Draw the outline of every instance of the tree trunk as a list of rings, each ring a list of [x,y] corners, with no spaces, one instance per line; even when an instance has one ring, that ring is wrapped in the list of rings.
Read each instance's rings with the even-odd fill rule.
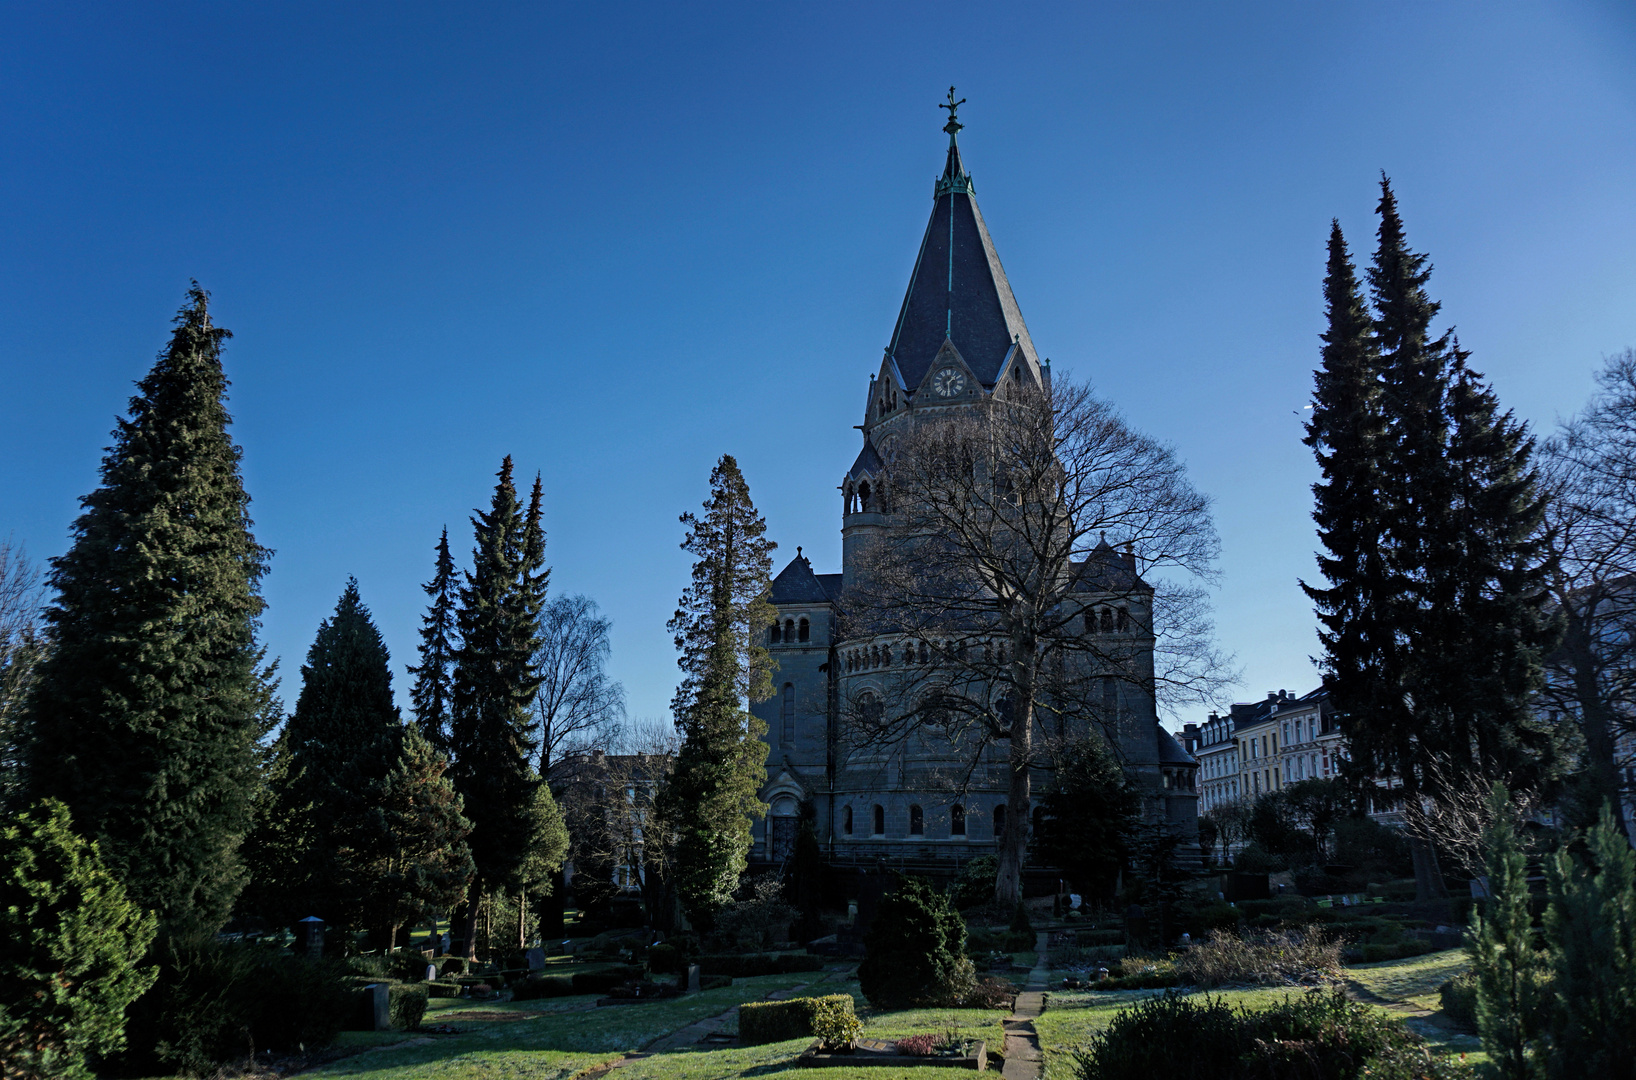
[[[1597,679],[1598,662],[1583,615],[1570,610],[1563,646],[1572,667],[1574,697],[1580,709],[1580,723],[1585,742],[1587,760],[1598,802],[1610,804],[1618,828],[1629,840],[1630,830],[1625,817],[1615,754],[1614,720]],[[1600,804],[1592,810],[1600,811]]]
[[[519,950],[527,949],[526,923],[528,910],[528,896],[526,888],[518,890],[517,899],[517,936],[516,945]]]
[[[477,925],[482,896],[481,880],[475,877],[468,887],[467,902],[456,911],[456,920],[454,928],[454,937],[461,939],[461,954],[468,964],[474,964],[477,958],[476,949]]]
[[[1003,908],[1013,908],[1022,898],[1021,874],[1025,860],[1030,818],[1033,708],[1031,672],[1026,672],[1014,688],[1015,699],[1010,703],[1010,726],[1009,779],[1005,828],[1000,843],[995,891],[996,902]],[[1014,657],[1032,657],[1035,653],[1031,645],[1025,649],[1014,646]]]
[[[1434,846],[1427,840],[1416,837],[1410,837],[1410,846],[1416,885],[1416,902],[1423,902],[1447,899],[1449,894],[1442,873]]]

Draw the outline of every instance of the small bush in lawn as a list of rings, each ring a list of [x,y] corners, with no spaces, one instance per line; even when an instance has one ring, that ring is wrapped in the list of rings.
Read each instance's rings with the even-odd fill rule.
[[[848,995],[831,995],[813,1000],[812,1030],[824,1050],[835,1050],[852,1045],[862,1030],[862,1025],[855,1014],[852,998]]]
[[[1467,1029],[1475,1030],[1477,1006],[1477,976],[1475,972],[1464,972],[1445,982],[1440,986],[1439,991],[1441,1009],[1447,1018]]]
[[[745,1045],[755,1045],[815,1035],[818,1014],[839,1008],[851,1015],[853,1007],[850,995],[832,995],[819,998],[799,998],[782,1001],[747,1003],[740,1006],[738,1022],[740,1042]]]
[[[934,890],[924,878],[901,876],[895,889],[883,899],[865,942],[867,954],[858,971],[861,989],[872,1005],[883,1009],[946,1004],[964,997],[974,982],[974,968],[965,955],[966,927],[945,896]]]
[[[1315,925],[1301,930],[1281,930],[1241,935],[1227,930],[1216,930],[1205,940],[1182,953],[1176,961],[1176,972],[1183,983],[1211,987],[1230,982],[1307,985],[1331,980],[1339,976],[1342,944],[1339,939],[1329,936]]]
[[[459,998],[462,988],[459,983],[451,981],[432,981],[425,984],[429,997],[436,998]]]
[[[1013,1008],[1018,988],[1008,980],[995,977],[980,978],[959,1004],[966,1008],[991,1009],[1004,1009],[1009,1010]]]
[[[412,984],[395,982],[389,985],[389,1013],[392,1026],[405,1030],[412,1030],[419,1027],[427,1008],[428,998],[428,991],[425,984]]]

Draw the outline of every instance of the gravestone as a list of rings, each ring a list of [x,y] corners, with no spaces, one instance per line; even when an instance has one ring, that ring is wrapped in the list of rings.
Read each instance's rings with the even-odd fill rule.
[[[543,948],[535,947],[527,950],[525,954],[527,966],[530,971],[542,971],[545,966],[545,954]]]
[[[295,925],[296,940],[294,952],[298,955],[303,955],[314,961],[321,959],[323,953],[325,922],[315,916],[310,916],[299,921]]]
[[[698,964],[687,964],[685,979],[686,981],[685,990],[696,992],[700,990],[700,969]]]
[[[379,1031],[390,1030],[390,1000],[389,989],[386,984],[378,983],[363,986],[358,994],[354,1025],[354,1030]]]

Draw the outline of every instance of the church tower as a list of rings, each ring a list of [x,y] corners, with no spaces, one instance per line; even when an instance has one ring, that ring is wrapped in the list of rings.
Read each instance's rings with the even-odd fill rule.
[[[812,825],[833,866],[875,867],[881,864],[938,877],[951,875],[974,856],[994,853],[1005,810],[1008,769],[1004,753],[985,751],[975,766],[912,738],[895,747],[848,745],[843,704],[868,699],[908,666],[927,659],[898,641],[846,636],[845,601],[861,572],[860,553],[894,523],[890,464],[900,441],[916,420],[965,411],[1014,393],[1049,391],[1052,373],[1035,348],[981,212],[958,143],[958,106],[950,90],[945,167],[934,183],[931,213],[891,338],[867,389],[859,455],[841,479],[842,572],[818,575],[801,552],[774,578],[770,598],[780,615],[768,634],[768,648],[779,665],[773,698],[753,708],[768,725],[767,818],[758,827],[753,863],[779,866],[791,853],[803,817]],[[1121,717],[1119,753],[1146,793],[1145,816],[1191,825],[1196,805],[1184,753],[1159,726],[1152,697],[1108,681],[1109,707]],[[1076,571],[1085,583],[1086,630],[1130,634],[1132,648],[1152,659],[1151,619],[1130,618],[1126,608],[1095,607],[1097,590],[1118,592],[1127,606],[1151,600],[1152,591],[1136,574],[1135,559],[1103,543]],[[1033,790],[1042,794],[1049,777],[1039,776]]]

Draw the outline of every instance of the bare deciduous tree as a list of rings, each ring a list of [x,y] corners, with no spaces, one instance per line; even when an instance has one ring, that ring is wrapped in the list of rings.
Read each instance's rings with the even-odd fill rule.
[[[1438,796],[1405,799],[1402,809],[1404,831],[1412,837],[1446,853],[1473,881],[1487,874],[1484,838],[1490,828],[1504,815],[1519,834],[1538,806],[1538,796],[1525,792],[1506,792],[1504,801],[1495,800],[1495,782],[1451,766],[1446,759],[1433,759],[1424,770]]]
[[[539,773],[549,777],[554,763],[562,756],[586,751],[609,738],[624,713],[624,690],[620,683],[608,678],[604,669],[610,653],[610,620],[599,615],[595,602],[582,595],[569,595],[550,601],[541,615],[542,644],[535,657],[542,679],[535,698],[535,711],[539,726],[540,757]]]
[[[39,571],[28,559],[21,546],[7,538],[0,541],[0,799],[8,800],[17,785],[24,704],[43,645],[40,635],[40,613],[43,606],[43,594]]]
[[[845,600],[848,637],[870,642],[871,665],[892,667],[879,697],[863,692],[840,704],[853,747],[885,748],[922,740],[937,744],[965,765],[956,784],[962,791],[990,748],[1004,748],[1008,771],[1006,812],[995,898],[1004,905],[1017,900],[1028,829],[1032,769],[1047,767],[1052,742],[1099,727],[1119,751],[1154,733],[1122,723],[1120,700],[1145,700],[1162,708],[1205,701],[1226,682],[1227,661],[1214,646],[1206,592],[1218,546],[1207,498],[1193,489],[1173,449],[1133,430],[1111,405],[1064,378],[1045,393],[1014,384],[981,403],[920,416],[887,453],[886,476],[877,495],[887,512],[888,526],[859,543],[858,572]]]
[[[1620,829],[1631,835],[1624,813],[1621,765],[1617,753],[1620,734],[1636,732],[1636,349],[1629,349],[1609,359],[1598,377],[1598,391],[1583,414],[1571,420],[1545,448],[1548,519],[1555,542],[1556,569],[1550,581],[1551,601],[1562,619],[1563,641],[1547,662],[1548,676],[1542,695],[1547,707],[1571,719],[1581,735],[1595,801],[1609,801]]]

